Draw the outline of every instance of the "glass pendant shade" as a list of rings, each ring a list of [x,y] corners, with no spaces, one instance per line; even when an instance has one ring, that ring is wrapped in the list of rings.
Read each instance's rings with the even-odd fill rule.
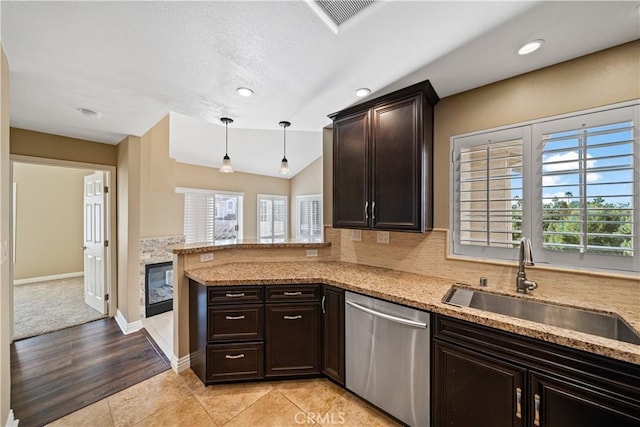
[[[230,158],[228,155],[228,124],[233,122],[233,120],[229,118],[224,117],[220,119],[225,125],[225,155],[223,158],[222,164],[218,172],[225,173],[233,173],[234,171],[231,165]]]
[[[284,148],[283,159],[282,159],[279,172],[283,175],[287,175],[290,174],[290,171],[287,158],[286,157],[286,128],[290,126],[291,124],[290,122],[286,121],[282,121],[278,123],[283,129],[284,135],[283,133],[284,139],[283,138],[284,143],[283,146]]]
[[[285,158],[282,159],[280,167],[280,174],[286,175],[290,174],[289,165],[288,166],[288,161],[285,156]]]

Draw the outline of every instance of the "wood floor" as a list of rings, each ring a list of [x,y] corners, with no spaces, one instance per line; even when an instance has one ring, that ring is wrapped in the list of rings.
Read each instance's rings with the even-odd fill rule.
[[[15,342],[11,347],[11,406],[22,427],[43,425],[169,369],[169,363],[144,330],[127,335],[123,334],[113,318],[108,318]]]

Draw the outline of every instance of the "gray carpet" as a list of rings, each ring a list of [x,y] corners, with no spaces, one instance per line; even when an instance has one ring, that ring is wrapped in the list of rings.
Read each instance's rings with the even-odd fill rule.
[[[84,303],[84,292],[83,277],[71,278],[31,284],[18,285],[14,286],[14,339],[17,340],[85,323],[105,317],[100,313]]]

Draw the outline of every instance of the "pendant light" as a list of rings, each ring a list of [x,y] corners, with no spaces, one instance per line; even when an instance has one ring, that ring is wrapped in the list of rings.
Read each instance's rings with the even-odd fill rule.
[[[233,169],[231,165],[230,158],[228,155],[228,124],[233,123],[233,120],[229,118],[224,117],[220,119],[225,125],[225,155],[221,166],[218,172],[225,173],[234,173]]]
[[[291,124],[290,122],[286,121],[282,121],[278,123],[282,128],[283,126],[284,138],[284,151],[283,158],[281,162],[280,170],[280,174],[285,175],[291,174],[290,173],[287,157],[286,159],[286,128],[290,126]]]

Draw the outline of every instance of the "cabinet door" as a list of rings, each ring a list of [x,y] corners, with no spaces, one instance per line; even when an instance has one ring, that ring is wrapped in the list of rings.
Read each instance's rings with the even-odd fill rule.
[[[268,304],[265,308],[266,326],[266,377],[316,374],[320,372],[320,344],[319,303],[298,303],[297,304],[275,305]]]
[[[421,231],[423,206],[422,181],[424,149],[421,94],[413,97],[388,103],[373,110],[372,150],[373,154],[372,223],[374,229]]]
[[[525,392],[525,370],[500,360],[474,353],[457,346],[434,341],[434,426],[487,427],[501,427],[524,426],[526,397]]]
[[[531,390],[529,398],[530,410],[530,425],[538,427],[562,427],[566,426],[597,427],[609,426],[622,427],[640,426],[640,408],[637,404],[633,404],[609,395],[604,391],[598,391],[582,384],[573,383],[542,374],[532,372],[530,376]]]
[[[361,113],[334,120],[333,137],[333,226],[337,228],[370,228],[370,177],[369,144],[369,115],[366,111]]]
[[[340,289],[328,286],[324,286],[322,303],[323,325],[323,373],[344,386],[344,367],[345,363],[344,340],[345,325],[344,304],[344,291]]]

